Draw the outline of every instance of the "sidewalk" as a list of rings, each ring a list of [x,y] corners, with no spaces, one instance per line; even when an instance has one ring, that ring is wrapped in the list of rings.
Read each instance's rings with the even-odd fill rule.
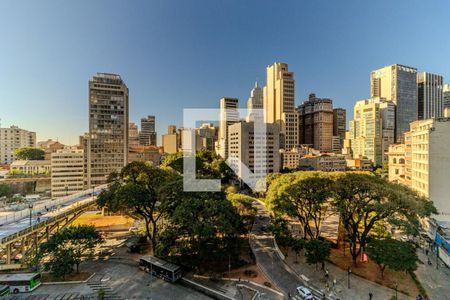
[[[427,256],[423,252],[419,250],[418,252],[419,258],[424,264],[420,264],[416,272],[417,277],[426,291],[431,300],[437,299],[441,299],[450,300],[450,269],[440,262],[438,270],[436,267],[436,257],[431,253],[429,254],[430,260],[433,262],[431,266],[427,264]]]

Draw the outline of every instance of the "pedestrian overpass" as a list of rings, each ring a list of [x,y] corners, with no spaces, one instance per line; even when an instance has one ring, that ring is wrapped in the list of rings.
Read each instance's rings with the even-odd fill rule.
[[[18,269],[23,267],[20,261],[26,252],[35,250],[39,244],[47,240],[51,234],[68,225],[91,206],[95,204],[95,196],[107,188],[107,184],[86,190],[64,197],[53,200],[48,200],[18,212],[12,212],[4,213],[0,218],[0,270],[5,270]]]

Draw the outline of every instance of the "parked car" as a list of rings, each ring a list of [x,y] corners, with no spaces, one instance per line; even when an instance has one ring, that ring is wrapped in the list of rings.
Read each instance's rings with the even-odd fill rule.
[[[301,299],[309,300],[313,300],[313,296],[311,291],[307,288],[302,286],[298,286],[300,287],[297,287],[297,291]]]

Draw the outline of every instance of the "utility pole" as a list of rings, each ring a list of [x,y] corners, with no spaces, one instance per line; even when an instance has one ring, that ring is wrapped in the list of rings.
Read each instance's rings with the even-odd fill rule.
[[[350,276],[352,272],[350,267],[348,267],[348,289],[350,289]]]

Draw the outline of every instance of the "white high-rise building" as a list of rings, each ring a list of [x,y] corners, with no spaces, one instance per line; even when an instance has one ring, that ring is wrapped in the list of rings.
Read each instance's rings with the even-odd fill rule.
[[[233,124],[239,121],[238,102],[238,98],[227,98],[225,97],[220,99],[220,110],[219,131],[217,144],[216,151],[222,158],[226,160],[228,156],[228,127]]]
[[[259,86],[258,81],[255,82],[255,86],[251,91],[250,96],[247,103],[248,112],[247,119],[246,117],[247,122],[251,122],[255,120],[255,117],[259,117],[259,113],[257,111],[255,114],[255,110],[262,110],[264,106],[263,103],[263,94],[262,90]]]
[[[0,164],[11,164],[15,160],[14,153],[15,150],[25,147],[36,147],[36,134],[37,133],[22,129],[16,126],[12,126],[9,128],[0,128]]]
[[[349,124],[349,135],[351,151],[353,158],[366,158],[371,160],[375,166],[382,166],[387,156],[389,146],[393,141],[393,125],[395,121],[395,106],[391,101],[387,101],[383,98],[378,97],[359,101],[355,104],[354,111],[354,117]]]
[[[52,198],[56,198],[65,196],[84,190],[84,155],[83,150],[75,147],[69,147],[57,151],[51,155],[51,188]]]
[[[256,180],[265,176],[266,174],[279,172],[281,167],[281,160],[279,144],[279,128],[277,124],[266,124],[266,131],[258,134],[255,129],[255,123],[242,121],[233,124],[228,127],[228,153],[230,158],[235,158],[232,163],[237,171],[238,177],[242,178],[246,177],[246,173],[239,163],[243,163],[254,175],[249,178],[251,180]],[[258,146],[264,147],[258,150]]]
[[[426,72],[422,72],[417,74],[418,96],[418,119],[421,120],[433,118],[438,118],[443,117],[444,106],[443,99],[443,76]]]
[[[272,65],[267,67],[267,80],[266,85],[263,90],[264,104],[264,122],[271,124],[278,124],[280,128],[280,148],[287,150],[291,150],[298,145],[298,115],[295,109],[295,87],[294,72],[289,72],[287,63],[277,62]]]

